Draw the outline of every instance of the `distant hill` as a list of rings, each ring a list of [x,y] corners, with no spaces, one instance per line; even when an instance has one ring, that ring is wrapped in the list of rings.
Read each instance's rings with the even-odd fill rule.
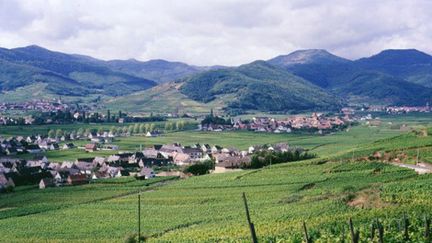
[[[358,68],[354,66],[352,61],[334,55],[325,50],[311,49],[313,50],[299,50],[287,55],[282,55],[266,61],[271,64],[285,69],[294,74],[312,82],[313,83],[323,88],[330,88],[344,82],[351,77],[352,74],[358,71]]]
[[[204,67],[192,66],[184,63],[178,62],[171,62],[164,60],[152,60],[144,62],[138,61],[134,59],[127,60],[116,60],[108,61],[107,64],[114,70],[120,71],[126,73],[139,77],[149,79],[161,83],[172,81],[203,71],[212,69],[212,67]]]
[[[137,92],[129,95],[111,98],[106,100],[105,104],[109,109],[150,114],[155,112],[168,113],[177,113],[182,114],[186,113],[203,114],[208,114],[211,109],[215,111],[222,111],[226,106],[225,101],[231,100],[231,97],[225,96],[207,103],[194,100],[179,91],[184,82],[168,82],[159,85],[147,90]]]
[[[147,89],[157,84],[153,81],[112,70],[109,66],[98,65],[77,56],[52,51],[36,46],[27,46],[29,47],[10,49],[0,49],[0,86],[2,91],[10,91],[16,88],[39,83],[46,83],[47,92],[58,95],[85,96],[91,94],[97,94],[111,96],[117,96],[126,94],[141,90]]]
[[[140,112],[176,112],[181,110],[185,112],[203,112],[208,109],[227,110],[232,112],[255,111],[283,112],[337,109],[347,103],[359,103],[405,105],[422,105],[432,101],[432,56],[414,49],[402,50],[386,50],[370,57],[354,61],[339,57],[321,49],[301,50],[285,55],[281,55],[266,61],[257,61],[236,67],[225,67],[221,66],[201,67],[181,63],[162,60],[139,61],[134,59],[105,61],[82,55],[68,54],[48,50],[38,46],[9,49],[0,48],[0,101],[9,101],[56,97],[60,95],[66,100],[94,101],[98,103],[101,98],[109,108]]]
[[[336,56],[324,50],[303,50],[294,52],[288,55],[276,57],[267,61],[268,63],[278,66],[319,86],[342,97],[350,99],[354,97],[356,101],[401,105],[421,105],[431,101],[430,95],[432,91],[429,87],[432,87],[430,81],[432,77],[432,57],[424,53],[414,50],[386,50],[377,55],[355,61],[344,59]]]
[[[405,50],[386,50],[379,53],[368,58],[363,58],[356,61],[356,65],[357,65],[365,69],[372,69],[402,78],[410,82],[416,83],[428,87],[432,87],[432,56],[414,49],[407,49]]]
[[[404,105],[417,105],[419,106],[424,105],[431,100],[432,90],[420,85],[411,83],[397,77],[374,71],[366,71],[357,74],[345,84],[334,88],[335,92],[346,97],[355,97],[356,101],[358,102],[370,104],[381,104]]]
[[[285,111],[304,110],[334,109],[338,107],[342,104],[341,100],[315,85],[282,69],[269,64],[263,61],[257,61],[250,64],[243,65],[236,68],[229,68],[209,71],[197,74],[183,80],[184,84],[181,88],[181,92],[194,100],[206,103],[217,99],[222,95],[230,95],[234,98],[228,102],[227,108],[233,110]]]

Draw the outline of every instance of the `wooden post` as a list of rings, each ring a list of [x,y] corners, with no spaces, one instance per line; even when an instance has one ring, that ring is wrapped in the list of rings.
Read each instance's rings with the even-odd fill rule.
[[[140,243],[141,241],[141,216],[140,218],[141,214],[141,207],[140,198],[140,194],[138,194],[138,242]]]
[[[246,214],[247,219],[249,226],[251,234],[252,240],[253,243],[258,243],[258,242],[255,230],[254,224],[251,222],[249,210],[245,193],[243,191],[243,198]]]
[[[304,235],[304,239],[306,243],[312,243],[312,241],[308,234],[307,227],[306,228],[306,224],[303,220],[303,227]]]
[[[359,241],[359,232],[354,230],[354,228],[353,223],[351,218],[349,218],[349,224],[351,236],[351,242],[354,243],[358,243]]]
[[[375,229],[376,225],[375,222],[372,222],[371,227],[370,240],[373,241],[375,237],[375,235],[376,227]]]
[[[428,218],[425,214],[424,220],[425,220],[424,224],[425,222],[425,232],[424,237],[425,235],[425,241],[426,243],[430,243],[431,242],[430,225],[431,221],[430,218]]]
[[[406,214],[403,215],[403,219],[404,235],[404,239],[405,241],[409,241],[409,221],[406,215]]]
[[[383,226],[379,221],[378,219],[377,222],[378,233],[379,239],[379,243],[384,243],[384,230]]]

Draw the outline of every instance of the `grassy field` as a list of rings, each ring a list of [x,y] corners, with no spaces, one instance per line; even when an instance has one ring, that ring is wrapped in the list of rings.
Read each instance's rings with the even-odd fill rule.
[[[248,198],[252,217],[260,242],[302,242],[301,222],[306,221],[312,238],[317,242],[346,242],[350,239],[347,222],[349,217],[353,218],[355,227],[360,231],[360,236],[366,243],[372,220],[379,218],[384,225],[386,242],[402,242],[403,235],[401,227],[402,216],[405,212],[410,220],[410,237],[412,242],[424,242],[422,217],[426,214],[430,214],[432,207],[430,192],[432,188],[432,175],[416,175],[414,171],[394,166],[380,161],[360,161],[363,157],[372,155],[376,151],[392,153],[411,153],[419,149],[426,152],[420,158],[429,158],[432,145],[431,128],[427,137],[411,132],[402,132],[386,122],[380,127],[357,126],[345,131],[325,136],[293,134],[260,134],[244,132],[230,133],[178,132],[155,138],[131,137],[118,141],[121,147],[133,149],[137,144],[149,145],[158,143],[179,142],[186,144],[205,142],[245,148],[251,144],[271,143],[281,141],[309,148],[320,156],[310,161],[281,164],[261,169],[194,177],[161,185],[155,181],[137,182],[130,178],[125,178],[77,187],[54,188],[42,191],[30,187],[18,188],[17,192],[0,195],[0,242],[122,242],[137,231],[137,194],[142,194],[142,232],[150,242],[250,242],[249,231],[245,216],[241,195],[244,191]],[[420,128],[428,125],[428,120],[410,120],[395,121]]]
[[[373,142],[379,139],[388,138],[402,133],[397,129],[392,129],[388,126],[376,127],[370,127],[362,125],[353,127],[348,131],[343,131],[332,134],[325,135],[303,134],[279,134],[247,132],[205,132],[193,131],[171,132],[158,137],[133,136],[117,138],[114,144],[118,145],[120,151],[137,151],[142,147],[148,147],[157,144],[161,144],[180,143],[184,145],[191,145],[197,143],[203,144],[220,145],[226,147],[233,147],[244,150],[253,145],[268,144],[281,142],[285,142],[293,146],[300,146],[308,149],[312,152],[322,156],[343,152],[360,144]],[[74,160],[78,158],[100,156],[106,156],[117,152],[115,151],[99,151],[88,153],[81,149],[76,148],[69,150],[48,151],[45,155],[52,161]],[[34,155],[28,154],[20,155],[21,158],[30,158]],[[76,141],[76,145],[83,145],[88,142],[82,141]]]
[[[117,98],[105,99],[105,106],[113,110],[119,110],[130,111],[136,113],[148,114],[156,110],[165,113],[175,113],[173,112],[198,114],[200,115],[209,113],[211,109],[217,112],[222,110],[225,105],[222,100],[207,103],[203,103],[195,101],[182,94],[179,90],[178,84],[172,83],[168,83],[159,85],[148,90],[138,92]]]
[[[39,134],[46,135],[48,134],[49,130],[55,130],[60,129],[66,132],[76,131],[80,128],[84,130],[89,129],[97,131],[98,129],[102,129],[105,131],[109,131],[111,127],[121,128],[125,126],[130,126],[136,124],[142,124],[140,123],[98,123],[100,124],[92,123],[88,124],[84,123],[78,123],[76,124],[63,124],[41,125],[32,125],[10,126],[0,126],[0,135],[5,137],[10,136],[24,136],[35,135]],[[178,121],[184,121],[191,127],[187,127],[188,129],[196,127],[197,121],[193,119],[187,118],[177,118],[175,119],[169,119],[168,121],[150,122],[146,122],[144,123],[154,124],[156,129],[163,130],[167,122],[175,124]]]

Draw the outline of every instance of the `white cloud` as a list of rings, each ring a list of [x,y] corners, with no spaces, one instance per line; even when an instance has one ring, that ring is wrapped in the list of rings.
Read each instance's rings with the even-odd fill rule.
[[[267,0],[182,0],[141,1],[123,0],[76,0],[72,1],[52,0],[0,0],[0,46],[9,48],[32,44],[40,45],[50,49],[72,53],[85,54],[104,59],[115,59],[136,58],[142,60],[158,58],[180,61],[200,65],[235,65],[250,62],[256,59],[267,59],[280,54],[285,54],[297,49],[316,48],[323,48],[347,58],[356,58],[371,55],[381,50],[391,48],[415,48],[431,53],[432,29],[430,13],[432,9],[432,2],[427,0],[359,0],[355,1],[333,0],[325,1],[311,0],[303,1]]]

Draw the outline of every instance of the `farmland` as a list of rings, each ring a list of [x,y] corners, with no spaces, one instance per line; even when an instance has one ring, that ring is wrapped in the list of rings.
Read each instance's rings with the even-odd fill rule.
[[[173,183],[142,193],[143,234],[150,237],[151,242],[189,241],[248,241],[248,231],[242,207],[241,193],[246,191],[250,204],[252,219],[255,223],[260,241],[276,241],[299,242],[301,238],[300,226],[303,219],[307,221],[313,237],[319,238],[335,239],[340,236],[340,232],[330,230],[335,227],[342,229],[348,217],[354,217],[357,228],[361,226],[363,236],[372,219],[379,217],[397,223],[403,212],[409,212],[410,217],[419,218],[431,206],[427,194],[432,176],[416,176],[412,171],[376,162],[360,163],[336,162],[320,163],[308,162],[285,164],[259,170],[197,177]],[[71,240],[86,242],[120,242],[136,230],[136,194],[109,199],[109,195],[122,192],[115,192],[110,188],[103,187],[95,190],[91,195],[81,192],[81,188],[53,189],[42,192],[30,191],[2,197],[2,215],[6,215],[0,221],[2,239],[8,242],[43,241],[65,242]],[[365,194],[377,197],[364,207],[348,204],[352,198],[361,197]],[[50,208],[46,210],[19,217],[20,212],[32,212],[24,206],[30,199],[36,205]],[[55,201],[65,203],[71,200],[92,200],[97,195],[104,199],[83,203],[73,203],[68,207],[55,205]],[[117,189],[128,191],[126,184]],[[420,226],[416,225],[416,230],[420,232]],[[394,232],[396,228],[387,228]],[[387,237],[399,237],[395,234]]]
[[[182,180],[171,180],[160,184],[161,178],[147,181],[136,181],[131,178],[112,179],[83,186],[46,189],[42,191],[31,187],[18,187],[14,193],[0,195],[0,242],[123,242],[137,231],[137,194],[141,193],[142,234],[151,242],[249,242],[250,238],[241,196],[244,191],[248,198],[251,215],[260,242],[301,242],[303,238],[302,221],[307,223],[310,236],[318,242],[342,242],[350,239],[347,221],[351,216],[355,226],[360,232],[360,238],[367,242],[372,220],[379,218],[384,225],[386,242],[401,242],[403,236],[401,225],[402,216],[405,212],[410,220],[410,237],[413,242],[423,242],[423,216],[431,212],[432,204],[429,198],[432,182],[432,175],[416,175],[414,171],[384,163],[380,160],[360,160],[378,151],[389,153],[405,153],[409,156],[406,162],[412,162],[419,149],[421,161],[430,162],[432,142],[431,128],[426,136],[413,132],[402,132],[392,126],[398,123],[405,123],[417,129],[423,129],[430,124],[427,118],[413,118],[401,119],[375,127],[360,125],[345,131],[323,136],[302,134],[276,134],[241,132],[210,133],[206,132],[172,132],[160,137],[149,138],[138,136],[119,138],[118,145],[125,150],[135,150],[137,146],[178,142],[186,144],[199,143],[219,144],[244,149],[253,144],[282,142],[304,147],[317,154],[318,158],[306,161],[274,165],[261,169],[193,177]],[[59,158],[77,156],[73,151],[66,155],[64,151],[56,151]],[[48,158],[55,157],[53,152],[48,152]]]
[[[120,151],[136,151],[143,147],[147,147],[158,144],[180,143],[186,145],[191,145],[197,143],[203,144],[220,145],[226,147],[234,147],[240,149],[246,149],[252,145],[286,142],[294,146],[300,146],[309,149],[313,152],[323,155],[337,153],[356,146],[360,144],[373,142],[379,139],[388,138],[401,134],[400,129],[393,129],[389,124],[378,127],[370,127],[365,125],[355,126],[349,129],[349,131],[339,132],[323,136],[304,133],[281,134],[263,133],[258,134],[253,132],[244,131],[230,132],[212,132],[190,131],[168,132],[158,137],[146,137],[142,135],[138,135],[126,137],[120,137],[116,138],[114,143],[119,146]],[[60,162],[64,160],[74,160],[78,158],[93,156],[106,156],[116,152],[114,151],[97,151],[90,154],[81,149],[76,148],[71,150],[48,151],[46,154],[51,160]],[[37,127],[33,130],[26,128],[19,129],[15,126],[5,134],[15,134],[19,133],[23,135],[29,134],[32,131],[46,130],[46,128]],[[51,127],[49,128],[76,129],[80,128],[76,125],[66,125],[66,127]],[[75,141],[74,144],[82,146],[87,142],[84,141]],[[29,158],[33,155],[25,154],[21,158]],[[109,129],[110,125],[105,125],[106,129]],[[92,128],[96,128],[93,124]],[[412,124],[418,124],[413,122]]]

